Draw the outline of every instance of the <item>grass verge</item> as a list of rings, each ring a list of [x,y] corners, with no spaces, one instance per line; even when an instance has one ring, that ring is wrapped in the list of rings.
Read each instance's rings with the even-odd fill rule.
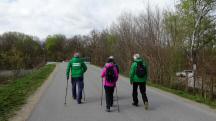
[[[54,64],[49,64],[51,65],[46,65],[37,70],[33,71],[32,73],[25,76],[12,81],[9,83],[4,85],[0,85],[0,121],[8,121],[9,118],[14,115],[15,111],[19,110],[23,104],[25,104],[28,97],[29,96],[39,87],[41,86],[43,82],[47,79],[51,72],[54,70],[55,66]]]
[[[148,85],[154,87],[165,91],[168,92],[172,93],[185,98],[192,100],[199,103],[205,104],[214,109],[216,109],[216,101],[213,101],[209,99],[206,99],[200,95],[197,94],[195,95],[189,93],[184,91],[173,89],[159,85],[158,84],[148,83]]]

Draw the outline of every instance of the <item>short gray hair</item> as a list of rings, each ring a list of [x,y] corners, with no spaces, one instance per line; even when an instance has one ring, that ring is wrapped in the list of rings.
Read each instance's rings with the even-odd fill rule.
[[[114,59],[114,56],[109,56],[109,59]]]
[[[137,53],[133,55],[133,59],[135,60],[139,58],[140,58],[140,54]]]
[[[74,57],[80,57],[80,53],[79,52],[75,52],[77,53],[74,53]]]

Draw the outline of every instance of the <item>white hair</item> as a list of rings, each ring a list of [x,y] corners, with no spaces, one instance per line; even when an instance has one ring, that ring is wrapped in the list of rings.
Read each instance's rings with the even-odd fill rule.
[[[137,52],[135,55],[134,53],[133,59],[135,60],[141,57],[140,56]]]
[[[114,56],[109,56],[109,59],[114,59]]]

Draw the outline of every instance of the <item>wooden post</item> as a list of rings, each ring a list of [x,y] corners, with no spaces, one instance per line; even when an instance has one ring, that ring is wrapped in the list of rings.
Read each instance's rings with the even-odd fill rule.
[[[206,75],[204,76],[203,76],[201,84],[201,94],[203,98],[204,96],[204,90],[203,88],[204,84],[203,86],[204,82],[204,79],[206,79]]]
[[[189,77],[188,76],[188,72],[186,72],[186,89],[187,93],[189,89],[188,86],[189,88],[188,83]]]
[[[210,100],[213,100],[214,94],[213,90],[214,92],[213,87],[214,89],[213,77],[211,77],[211,81],[210,79],[211,83],[210,92]]]

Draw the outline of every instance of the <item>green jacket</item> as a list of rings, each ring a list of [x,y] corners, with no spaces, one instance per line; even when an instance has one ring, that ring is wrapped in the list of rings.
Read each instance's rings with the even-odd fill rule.
[[[87,67],[83,60],[77,57],[73,57],[68,64],[66,72],[66,75],[68,78],[71,70],[71,76],[74,77],[83,77],[83,74],[86,72],[87,68]]]
[[[132,64],[130,70],[130,81],[131,83],[136,82],[146,82],[148,77],[148,72],[147,70],[147,73],[146,76],[145,76],[142,78],[141,78],[136,75],[137,63],[140,62],[141,62],[145,65],[143,66],[147,66],[146,67],[148,71],[148,65],[146,64],[148,63],[146,63],[140,58],[136,59]]]

